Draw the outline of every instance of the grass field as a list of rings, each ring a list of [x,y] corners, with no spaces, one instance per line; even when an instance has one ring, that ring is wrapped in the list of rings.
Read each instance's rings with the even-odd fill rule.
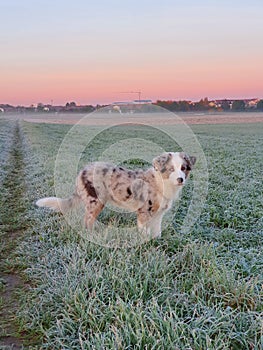
[[[1,145],[0,202],[2,208],[0,237],[2,246],[2,256],[1,269],[7,274],[19,272],[26,284],[26,291],[18,293],[17,317],[15,321],[16,336],[21,338],[27,349],[171,349],[260,350],[263,346],[263,256],[262,252],[263,230],[262,156],[263,142],[263,124],[194,125],[192,128],[202,147],[207,161],[209,175],[208,194],[200,216],[189,233],[184,235],[179,229],[190,203],[193,190],[193,180],[185,188],[172,225],[165,228],[162,238],[128,248],[106,248],[84,239],[71,228],[60,214],[53,213],[33,206],[36,199],[54,194],[54,168],[58,149],[70,126],[62,125],[40,124],[0,120]],[[110,140],[103,136],[93,141],[83,153],[80,163],[96,157],[108,144]],[[105,222],[115,220],[115,215],[106,210],[100,219]],[[170,140],[164,138],[158,141],[164,149],[170,150]],[[121,141],[123,132],[119,130],[111,137]],[[128,162],[127,166],[141,165],[140,161]],[[19,238],[19,244],[13,245],[15,232]],[[124,221],[134,220],[133,216],[125,215]],[[3,280],[0,285],[3,293],[6,287]],[[122,215],[118,214],[117,220],[122,225]],[[2,299],[2,313],[7,312]],[[8,336],[5,326],[1,336]],[[16,198],[7,202],[7,195]],[[20,145],[14,154],[15,144]]]

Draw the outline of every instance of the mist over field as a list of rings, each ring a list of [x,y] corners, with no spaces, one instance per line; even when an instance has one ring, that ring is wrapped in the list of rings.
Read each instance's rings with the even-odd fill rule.
[[[243,123],[255,123],[263,121],[263,112],[218,112],[210,113],[202,112],[198,113],[194,112],[174,113],[162,108],[157,108],[154,112],[151,110],[147,113],[130,113],[128,111],[121,114],[115,111],[113,113],[109,113],[110,108],[102,108],[99,110],[88,114],[78,113],[55,113],[49,112],[21,114],[0,114],[0,118],[16,119],[39,123],[69,124],[73,125],[78,122],[89,125],[102,125],[133,122],[155,124],[175,124],[182,121],[188,124],[210,124]]]

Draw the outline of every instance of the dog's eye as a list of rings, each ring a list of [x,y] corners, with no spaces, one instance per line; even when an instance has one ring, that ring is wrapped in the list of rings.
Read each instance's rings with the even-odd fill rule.
[[[174,172],[175,168],[174,170],[174,167],[172,167],[168,170],[170,170],[170,172]]]
[[[182,165],[181,168],[182,171],[185,171],[186,169],[186,167]]]

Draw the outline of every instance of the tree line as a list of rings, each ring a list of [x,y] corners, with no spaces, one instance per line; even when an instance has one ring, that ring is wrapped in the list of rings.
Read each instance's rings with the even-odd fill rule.
[[[209,101],[207,97],[197,102],[188,101],[184,100],[180,101],[174,101],[158,100],[155,104],[171,111],[179,111],[183,112],[196,111],[214,111],[212,110],[221,111],[245,111],[250,110],[259,111],[263,111],[263,100],[261,99],[255,106],[251,107],[252,106],[247,106],[245,100],[227,100],[227,99],[219,101]]]

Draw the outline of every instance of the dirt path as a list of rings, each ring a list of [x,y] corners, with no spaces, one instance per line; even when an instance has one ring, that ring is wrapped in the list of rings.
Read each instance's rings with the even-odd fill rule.
[[[26,190],[24,171],[25,167],[23,149],[23,145],[20,127],[18,122],[14,122],[12,140],[6,164],[6,174],[1,186],[0,201],[1,212],[0,213],[0,236],[1,240],[0,255],[0,336],[0,349],[24,349],[23,345],[26,335],[20,330],[16,315],[19,306],[18,297],[18,293],[25,292],[27,287],[23,279],[23,275],[21,267],[15,265],[14,258],[15,250],[19,243],[23,238],[25,229],[28,225],[26,211],[26,204],[24,198]]]

